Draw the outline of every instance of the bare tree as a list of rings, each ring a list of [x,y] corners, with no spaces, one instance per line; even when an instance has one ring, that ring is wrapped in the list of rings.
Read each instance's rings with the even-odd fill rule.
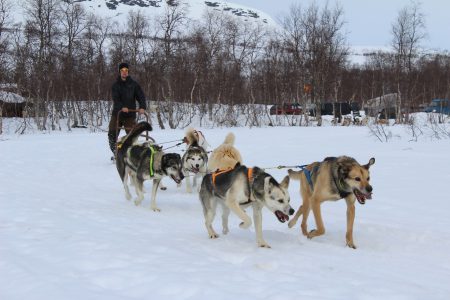
[[[426,29],[424,17],[420,9],[420,3],[416,2],[412,3],[400,10],[397,17],[392,26],[392,46],[396,54],[396,81],[398,97],[397,106],[397,121],[402,123],[402,109],[411,102],[412,92],[416,88],[417,80],[413,73],[414,63],[418,58],[421,43],[426,36]]]
[[[175,67],[175,61],[174,57],[175,51],[182,34],[181,30],[183,25],[186,25],[187,18],[186,16],[187,10],[186,12],[187,7],[178,3],[175,5],[170,5],[166,6],[165,12],[159,19],[159,25],[162,30],[163,37],[162,40],[162,44],[164,59],[161,68],[165,85],[161,85],[161,94],[167,105],[163,108],[159,104],[160,112],[166,112],[170,129],[171,128],[175,128],[174,109],[174,93],[172,81],[173,77],[173,70]]]
[[[131,11],[128,16],[127,25],[127,52],[130,53],[130,62],[132,65],[137,67],[139,65],[144,62],[144,39],[148,38],[148,34],[147,30],[149,25],[148,21],[141,11],[136,11],[138,12]]]
[[[345,39],[342,30],[344,24],[342,7],[337,5],[332,9],[326,5],[321,9],[313,2],[309,7],[303,10],[300,5],[295,5],[291,6],[289,15],[283,19],[283,23],[285,31],[284,37],[285,43],[292,56],[292,60],[295,65],[296,85],[302,87],[306,84],[311,85],[311,100],[315,103],[317,107],[320,107],[321,101],[336,94],[336,90],[332,87],[337,87],[341,76],[340,72],[344,67],[348,53]],[[298,89],[294,93],[298,95]]]
[[[35,119],[39,129],[46,129],[46,125],[48,114],[46,107],[46,103],[50,100],[52,91],[55,87],[55,61],[57,57],[57,49],[56,49],[59,27],[58,29],[59,15],[59,1],[55,0],[27,0],[25,6],[27,16],[26,23],[26,34],[33,48],[38,48],[30,53],[33,55],[33,63],[32,80],[29,82],[34,85],[28,88],[33,95],[35,107]]]
[[[0,76],[0,81],[5,81],[5,74],[8,74],[7,70],[12,67],[9,61],[10,61],[8,52],[11,45],[9,37],[11,35],[6,31],[8,27],[10,27],[12,19],[11,18],[11,13],[12,5],[10,0],[0,0],[0,71],[1,69]]]
[[[80,4],[73,0],[68,0],[61,3],[61,16],[62,34],[61,38],[63,41],[63,52],[62,56],[63,72],[67,75],[68,80],[64,82],[64,90],[65,97],[62,98],[69,101],[71,109],[70,111],[73,118],[73,126],[79,126],[79,122],[84,123],[82,120],[83,116],[76,113],[80,111],[79,103],[76,98],[74,89],[77,87],[76,82],[76,78],[77,76],[75,67],[77,64],[76,60],[80,59],[82,54],[81,42],[82,34],[86,27],[87,15],[84,9]],[[78,109],[74,109],[76,105]]]

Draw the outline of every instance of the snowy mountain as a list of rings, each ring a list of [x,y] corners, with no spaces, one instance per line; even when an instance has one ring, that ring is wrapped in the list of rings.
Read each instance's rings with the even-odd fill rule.
[[[240,18],[245,21],[251,21],[275,26],[276,22],[267,14],[252,8],[226,1],[178,0],[79,0],[78,2],[89,12],[105,17],[119,20],[127,17],[129,11],[141,11],[147,16],[151,17],[161,15],[167,7],[171,7],[178,6],[186,10],[187,17],[195,20],[199,20],[207,9],[218,11]],[[25,14],[24,8],[27,0],[20,0],[16,2],[15,11],[15,22],[23,22]]]

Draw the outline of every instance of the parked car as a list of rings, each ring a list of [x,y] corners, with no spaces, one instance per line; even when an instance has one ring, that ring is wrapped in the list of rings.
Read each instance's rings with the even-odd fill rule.
[[[326,102],[321,104],[321,115],[333,115],[334,111],[336,116],[343,115],[347,115],[351,113],[352,112],[352,108],[349,103],[343,102]],[[316,114],[316,110],[317,108],[310,110],[310,114],[311,116],[315,116]]]
[[[433,112],[445,114],[450,114],[450,112],[449,99],[433,99],[430,105],[423,110],[426,112]]]
[[[301,106],[297,103],[293,103],[289,104],[285,103],[286,104],[277,104],[272,106],[269,111],[270,115],[298,115],[302,114],[303,110]]]
[[[395,107],[389,107],[387,108],[383,108],[380,112],[379,116],[377,117],[380,119],[396,119],[397,115],[396,116],[396,111]]]

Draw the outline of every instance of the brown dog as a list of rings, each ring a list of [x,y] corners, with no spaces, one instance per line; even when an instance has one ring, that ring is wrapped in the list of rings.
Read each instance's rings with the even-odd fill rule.
[[[294,217],[288,224],[290,228],[295,225],[299,217],[303,214],[301,226],[302,233],[309,238],[325,234],[325,230],[321,214],[321,203],[328,200],[337,200],[345,198],[347,206],[347,221],[346,242],[347,246],[356,249],[353,239],[353,227],[355,215],[355,199],[361,204],[365,204],[365,199],[371,199],[372,187],[369,182],[369,167],[375,163],[375,159],[371,158],[367,164],[362,166],[353,158],[345,156],[338,157],[328,157],[322,162],[315,162],[308,165],[302,170],[297,172],[290,169],[288,171],[290,179],[300,180],[300,191],[303,202]],[[307,219],[311,208],[313,211],[317,229],[307,232]]]

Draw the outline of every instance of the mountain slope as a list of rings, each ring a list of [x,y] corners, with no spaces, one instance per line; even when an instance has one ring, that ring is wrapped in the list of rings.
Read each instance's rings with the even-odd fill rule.
[[[112,18],[119,20],[127,16],[129,11],[134,11],[141,10],[147,17],[156,16],[162,14],[167,7],[179,6],[186,10],[187,17],[196,20],[200,20],[206,9],[210,9],[239,18],[245,21],[249,21],[266,24],[275,25],[275,22],[269,15],[255,9],[225,1],[180,0],[179,1],[173,0],[79,0],[78,3],[82,4],[86,11],[105,17]],[[25,18],[25,13],[24,9],[27,0],[18,0],[14,10],[14,18],[15,22],[23,22]]]

